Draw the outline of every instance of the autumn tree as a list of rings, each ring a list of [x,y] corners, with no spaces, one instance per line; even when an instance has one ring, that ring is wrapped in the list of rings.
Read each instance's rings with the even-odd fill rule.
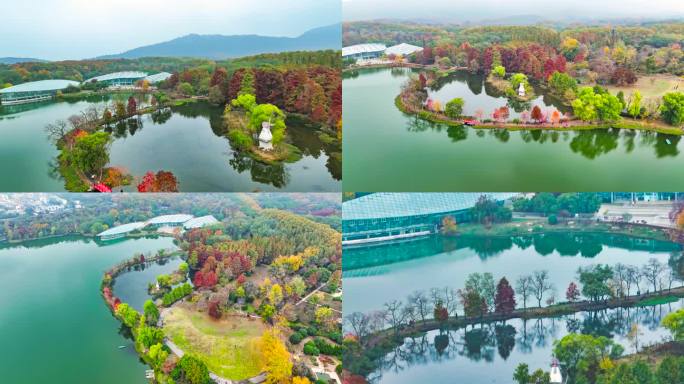
[[[127,112],[128,116],[132,116],[136,114],[137,112],[137,103],[134,97],[130,96],[128,99],[127,104]]]
[[[513,312],[515,309],[516,304],[515,297],[515,293],[513,289],[510,285],[507,279],[504,276],[497,285],[495,299],[494,298],[495,312],[498,313],[502,313],[507,314]]]
[[[280,334],[275,327],[263,333],[259,341],[260,350],[262,355],[264,369],[267,373],[266,384],[289,384],[293,365],[286,347],[280,338]]]
[[[566,299],[570,302],[574,302],[579,298],[580,294],[579,290],[577,286],[574,282],[571,282],[566,290]]]
[[[543,115],[541,109],[538,105],[535,105],[532,110],[531,113],[530,117],[536,122],[541,122],[543,117]]]

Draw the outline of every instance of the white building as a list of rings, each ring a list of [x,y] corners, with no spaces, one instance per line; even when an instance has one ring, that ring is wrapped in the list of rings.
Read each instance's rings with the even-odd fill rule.
[[[421,47],[405,43],[400,44],[396,45],[390,47],[385,50],[385,54],[389,56],[390,55],[400,56],[405,57],[415,53],[423,51],[423,48]]]

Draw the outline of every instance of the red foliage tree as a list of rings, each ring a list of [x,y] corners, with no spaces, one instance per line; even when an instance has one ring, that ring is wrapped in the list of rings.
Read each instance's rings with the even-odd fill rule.
[[[433,313],[434,319],[441,323],[447,322],[448,318],[448,311],[443,305],[440,300],[435,306]]]
[[[571,302],[572,302],[576,301],[579,297],[580,296],[580,292],[577,286],[574,282],[571,282],[568,287],[566,291],[566,299]]]
[[[617,67],[613,73],[610,80],[612,84],[621,85],[626,85],[633,84],[637,81],[637,77],[633,71],[627,68],[621,67]]]
[[[213,287],[217,284],[218,280],[218,278],[215,272],[213,271],[208,271],[204,276],[203,286],[209,288]]]
[[[228,74],[226,70],[224,68],[218,67],[214,72],[210,80],[210,86],[224,86],[228,78]]]
[[[196,272],[194,278],[193,282],[195,286],[199,287],[203,287],[204,285],[204,274],[201,270]]]
[[[218,300],[210,300],[208,304],[208,313],[212,318],[216,319],[220,319],[222,314]]]
[[[129,116],[136,114],[137,110],[137,103],[134,97],[132,96],[131,95],[128,99],[127,106],[127,112]]]
[[[500,313],[510,313],[515,310],[516,302],[515,297],[515,293],[513,289],[505,277],[500,280],[498,284],[494,302],[495,306],[495,312]]]
[[[541,109],[538,105],[535,105],[532,110],[531,113],[531,117],[534,121],[539,122],[543,119],[543,115]]]

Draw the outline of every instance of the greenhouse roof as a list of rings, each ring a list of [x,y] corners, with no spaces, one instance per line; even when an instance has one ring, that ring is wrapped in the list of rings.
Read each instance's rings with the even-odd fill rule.
[[[84,82],[101,81],[106,81],[118,79],[129,79],[133,78],[137,79],[139,78],[141,79],[147,77],[148,74],[146,72],[132,71],[127,71],[121,72],[112,73],[94,77],[87,80]]]
[[[64,80],[42,80],[40,81],[29,82],[6,88],[0,90],[0,94],[9,93],[29,92],[48,91],[53,91],[65,89],[70,86],[77,86],[80,84],[76,81]]]
[[[356,54],[374,52],[380,52],[385,50],[386,46],[383,44],[375,44],[359,44],[346,47],[343,47],[342,52],[342,56],[348,56]]]
[[[155,217],[147,221],[146,224],[169,224],[184,223],[190,220],[194,217],[193,215],[183,214],[175,214],[173,215],[166,215]]]
[[[130,232],[145,227],[145,223],[141,222],[133,222],[114,227],[100,233],[96,236],[102,237],[103,236],[108,236],[122,234]]]
[[[172,74],[167,72],[163,72],[145,77],[145,81],[146,80],[151,83],[157,83],[165,80],[172,76]]]
[[[512,193],[375,193],[352,200],[343,203],[343,221],[412,216],[434,214],[457,211],[472,208],[481,196],[485,195],[498,201],[506,200],[518,194]]]
[[[413,45],[404,43],[400,43],[402,44],[395,45],[386,49],[385,52],[388,55],[392,54],[406,56],[419,51],[423,51],[423,48],[418,46]]]
[[[200,228],[209,225],[215,224],[220,222],[212,215],[203,216],[191,219],[184,223],[183,227],[187,229]]]

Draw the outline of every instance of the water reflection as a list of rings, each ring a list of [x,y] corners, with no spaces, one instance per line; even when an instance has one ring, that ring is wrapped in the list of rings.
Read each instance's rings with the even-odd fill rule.
[[[376,370],[368,376],[375,382],[407,382],[397,378],[399,373],[405,373],[417,367],[441,365],[467,383],[507,383],[511,381],[514,366],[519,362],[550,362],[554,341],[569,333],[581,333],[608,337],[623,345],[627,354],[633,352],[636,346],[626,337],[635,323],[641,332],[638,348],[661,341],[667,334],[659,325],[664,315],[683,306],[681,302],[642,308],[623,308],[591,312],[582,312],[565,316],[527,320],[517,319],[502,323],[482,324],[460,329],[437,330],[405,338],[402,342],[388,350],[385,355],[375,360]],[[483,379],[482,369],[486,369],[488,373]],[[482,367],[473,370],[471,366]],[[383,379],[391,373],[391,378]]]
[[[561,256],[571,257],[576,256],[587,258],[594,258],[603,251],[604,247],[621,248],[619,249],[672,253],[678,260],[682,259],[681,254],[682,247],[678,244],[671,242],[637,238],[620,234],[559,232],[518,236],[465,236],[453,237],[433,236],[413,241],[389,243],[371,247],[345,248],[345,256],[343,260],[343,270],[347,271],[402,262],[431,256],[463,249],[470,249],[483,261],[516,247],[523,250],[532,247],[538,255],[546,256],[556,252]]]

